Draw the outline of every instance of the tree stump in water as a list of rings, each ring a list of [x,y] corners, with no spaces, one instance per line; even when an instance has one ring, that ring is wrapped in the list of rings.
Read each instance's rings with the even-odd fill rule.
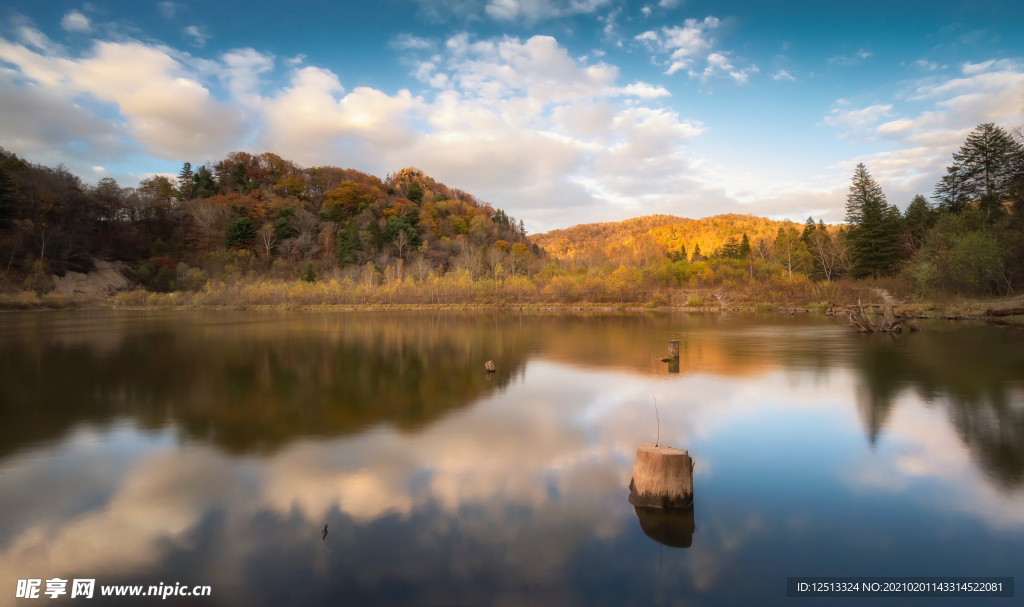
[[[693,505],[693,462],[686,450],[647,443],[639,446],[634,464],[628,501],[635,506],[649,508],[679,508]]]
[[[490,360],[485,363],[485,368],[488,373],[492,373],[496,371],[493,361]]]
[[[679,340],[668,340],[668,357],[671,359],[678,359],[679,355]]]

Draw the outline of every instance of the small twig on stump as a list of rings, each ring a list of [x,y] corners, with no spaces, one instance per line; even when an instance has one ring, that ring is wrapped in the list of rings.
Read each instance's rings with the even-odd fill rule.
[[[657,428],[656,447],[660,444],[660,416],[658,412],[657,401],[656,396],[652,395],[654,399],[655,411],[656,409]]]

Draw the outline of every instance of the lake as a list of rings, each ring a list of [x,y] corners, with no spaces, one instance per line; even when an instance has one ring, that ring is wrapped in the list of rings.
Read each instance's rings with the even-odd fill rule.
[[[1024,576],[1024,331],[978,323],[920,322],[923,331],[900,336],[855,334],[820,315],[646,313],[564,314],[498,312],[102,311],[0,314],[0,605],[49,603],[15,598],[18,579],[96,578],[95,604],[153,604],[153,598],[100,597],[99,585],[209,585],[208,598],[168,597],[167,605],[709,605],[835,604],[835,599],[786,599],[787,576]],[[636,447],[660,437],[660,443],[688,450],[695,461],[693,511],[664,521],[642,520],[626,499]],[[662,362],[669,338],[681,341],[678,372]],[[941,599],[941,605],[1006,605],[1015,599]],[[493,360],[498,372],[485,374],[486,360]],[[871,603],[908,605],[904,598]]]

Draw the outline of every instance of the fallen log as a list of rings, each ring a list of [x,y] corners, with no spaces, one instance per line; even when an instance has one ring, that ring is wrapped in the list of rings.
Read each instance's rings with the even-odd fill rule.
[[[494,365],[493,361],[490,360],[485,363],[485,368],[488,373],[492,373],[496,371],[495,365]]]

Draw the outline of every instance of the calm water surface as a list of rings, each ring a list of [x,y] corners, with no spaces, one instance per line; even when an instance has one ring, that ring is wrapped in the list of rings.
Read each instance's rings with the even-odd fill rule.
[[[834,600],[785,599],[785,577],[801,575],[970,576],[1024,576],[1024,331],[977,324],[923,323],[924,332],[897,337],[857,335],[816,316],[662,314],[557,316],[494,313],[110,312],[0,314],[0,605],[51,603],[14,599],[17,578],[96,578],[98,584],[205,584],[213,587],[207,602],[168,598],[166,604],[261,605],[672,605],[836,604]],[[661,443],[688,449],[696,461],[694,512],[665,521],[641,521],[626,499],[635,448],[657,436],[654,398],[659,406]],[[660,362],[668,339],[681,340],[679,373]],[[944,605],[1011,604],[1018,599],[932,599]],[[488,378],[482,366],[490,358],[499,370]]]

